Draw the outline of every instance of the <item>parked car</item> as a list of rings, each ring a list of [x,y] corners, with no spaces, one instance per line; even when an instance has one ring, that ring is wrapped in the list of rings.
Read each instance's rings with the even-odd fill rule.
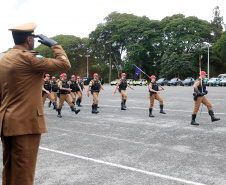
[[[210,79],[206,78],[205,77],[204,82],[206,85],[207,86],[209,86],[208,82],[209,80]]]
[[[214,86],[218,85],[219,78],[215,77],[212,77],[208,82],[209,87],[210,86]]]
[[[156,81],[157,84],[162,86],[167,85],[168,81],[166,78],[161,78]]]
[[[118,81],[118,79],[115,79],[115,80],[111,82],[111,86],[116,85],[117,85]]]
[[[188,85],[189,86],[194,85],[195,80],[193,78],[189,77],[187,78],[179,85],[183,86]]]
[[[221,81],[221,86],[226,86],[226,78],[223,78]]]
[[[226,74],[222,74],[218,75],[219,80],[220,79],[222,79],[226,78]]]
[[[131,85],[134,83],[132,82],[136,80],[131,79],[127,79],[127,83],[130,85]]]
[[[140,79],[134,82],[136,83],[132,84],[136,86],[137,85],[143,86],[141,85],[148,85],[148,81],[145,79]]]
[[[169,86],[173,85],[176,86],[181,84],[183,82],[178,78],[174,78],[172,79],[169,81],[168,81],[167,85]]]
[[[84,77],[82,81],[83,81],[84,85],[89,85],[90,81],[94,78],[92,77]]]

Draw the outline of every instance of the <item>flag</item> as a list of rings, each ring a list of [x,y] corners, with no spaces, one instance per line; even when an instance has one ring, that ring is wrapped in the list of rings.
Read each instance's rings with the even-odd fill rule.
[[[137,67],[136,68],[134,78],[135,80],[140,73],[142,71]]]

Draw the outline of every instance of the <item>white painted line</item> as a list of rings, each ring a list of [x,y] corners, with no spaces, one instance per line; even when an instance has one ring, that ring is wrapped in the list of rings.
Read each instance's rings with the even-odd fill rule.
[[[192,114],[193,109],[190,110],[192,111],[180,110],[167,109],[163,109],[167,111],[178,112],[183,112]],[[131,109],[129,108],[134,109],[139,109],[146,110],[149,108],[147,107],[143,108],[145,107],[129,107],[127,106],[128,109]],[[120,108],[120,106],[106,105],[102,105],[101,103],[100,107],[111,107]],[[225,115],[226,113],[215,113],[214,111],[214,114],[220,114]],[[202,115],[204,112],[204,114],[208,114],[208,112],[206,112],[202,111]],[[89,104],[82,104],[85,105],[91,105]],[[198,113],[200,113],[199,111]],[[201,110],[201,107],[200,108]]]
[[[197,185],[204,185],[204,184],[187,180],[181,179],[179,178],[166,175],[164,175],[157,173],[143,170],[135,168],[122,165],[114,163],[104,161],[87,157],[82,156],[69,153],[57,150],[55,150],[43,147],[38,147],[42,150],[43,150],[60,154],[76,158],[88,161],[91,161],[96,163],[103,164],[108,166],[112,166],[114,167],[123,169],[128,170],[135,172],[146,174],[152,176],[159,177],[164,179],[168,179],[168,180],[180,182],[188,184]]]

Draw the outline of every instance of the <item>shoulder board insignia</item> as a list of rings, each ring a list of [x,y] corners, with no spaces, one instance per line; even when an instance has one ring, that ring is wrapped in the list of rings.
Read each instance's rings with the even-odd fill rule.
[[[40,59],[41,59],[43,58],[44,57],[38,54],[35,56]]]
[[[38,52],[31,50],[23,50],[23,52],[28,52],[32,53],[39,54]]]

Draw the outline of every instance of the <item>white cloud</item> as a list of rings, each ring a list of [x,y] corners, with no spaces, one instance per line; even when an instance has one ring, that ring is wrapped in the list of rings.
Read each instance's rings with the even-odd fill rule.
[[[207,2],[203,0],[192,0],[188,1],[174,0],[160,0],[156,1],[150,0],[114,0],[116,1],[108,0],[53,0],[1,0],[0,5],[0,52],[4,51],[13,46],[13,42],[11,34],[8,30],[10,27],[29,22],[35,22],[37,25],[35,32],[44,34],[50,37],[61,34],[69,34],[81,37],[87,37],[90,32],[95,29],[97,24],[101,23],[105,17],[113,11],[117,11],[121,13],[133,13],[134,15],[143,16],[145,15],[151,19],[160,20],[166,16],[170,16],[177,13],[181,13],[187,16],[196,16],[201,19],[209,21],[212,19],[212,12],[214,7],[218,5],[221,10],[221,15],[226,18],[226,13],[223,8],[225,7],[226,1],[220,0],[211,1]]]

